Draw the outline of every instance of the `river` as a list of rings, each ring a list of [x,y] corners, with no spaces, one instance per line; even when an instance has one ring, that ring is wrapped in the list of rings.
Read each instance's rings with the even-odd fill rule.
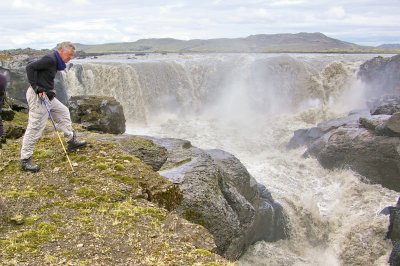
[[[366,94],[361,81],[357,80],[357,71],[360,64],[377,55],[365,54],[356,55],[328,54],[168,54],[139,56],[127,55],[110,55],[85,59],[75,59],[66,77],[70,95],[90,94],[114,96],[123,105],[127,123],[127,133],[163,137],[173,137],[189,140],[195,146],[202,148],[218,148],[234,154],[246,167],[252,175],[270,191],[274,199],[282,205],[289,217],[291,229],[291,238],[271,243],[260,241],[251,246],[237,263],[242,266],[253,265],[386,265],[392,244],[384,238],[388,223],[388,216],[379,215],[380,210],[386,206],[395,204],[398,196],[395,191],[363,182],[362,177],[347,169],[327,170],[321,167],[316,159],[302,157],[306,147],[288,150],[286,145],[297,129],[311,127],[324,120],[342,116],[351,110],[365,107]]]

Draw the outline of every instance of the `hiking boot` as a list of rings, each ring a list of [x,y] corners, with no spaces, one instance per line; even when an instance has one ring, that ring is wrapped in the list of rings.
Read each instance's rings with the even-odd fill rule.
[[[40,167],[39,166],[32,163],[31,157],[27,159],[22,159],[21,162],[21,169],[24,171],[32,172],[35,173],[39,171],[40,169]]]
[[[79,148],[84,147],[86,146],[87,142],[85,141],[79,141],[76,137],[76,135],[74,131],[72,139],[67,142],[68,146],[68,151],[74,151]]]

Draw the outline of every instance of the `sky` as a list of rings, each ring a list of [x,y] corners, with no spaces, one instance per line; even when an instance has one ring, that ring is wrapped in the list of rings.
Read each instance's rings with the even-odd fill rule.
[[[65,40],[83,44],[97,44],[121,42],[133,42],[140,39],[155,38],[173,38],[183,40],[195,39],[236,38],[259,34],[296,33],[303,32],[319,32],[333,38],[362,45],[375,46],[386,43],[400,43],[400,0],[337,0],[333,1],[323,0],[229,0],[176,0],[164,1],[142,0],[24,0],[0,0],[0,50],[21,48],[50,49],[60,42]]]

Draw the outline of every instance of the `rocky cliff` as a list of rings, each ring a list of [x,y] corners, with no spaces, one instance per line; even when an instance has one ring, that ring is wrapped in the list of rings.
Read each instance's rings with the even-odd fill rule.
[[[368,182],[377,183],[394,190],[400,191],[400,133],[399,129],[400,103],[400,77],[399,73],[400,55],[388,58],[377,57],[362,64],[358,76],[365,82],[367,89],[368,109],[351,112],[348,116],[320,123],[315,127],[307,129],[301,129],[295,132],[288,145],[289,149],[302,145],[307,145],[306,156],[315,156],[324,167],[331,168],[349,168],[359,173],[366,178]],[[378,94],[379,98],[372,98]]]

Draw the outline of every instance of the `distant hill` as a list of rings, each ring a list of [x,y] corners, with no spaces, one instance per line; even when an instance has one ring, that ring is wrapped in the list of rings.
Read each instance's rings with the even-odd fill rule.
[[[93,45],[89,45],[77,44],[77,49],[87,53],[112,53],[155,52],[361,52],[375,49],[375,47],[362,46],[355,44],[328,37],[321,33],[302,33],[293,34],[265,34],[253,35],[243,38],[224,38],[201,40],[202,39],[184,40],[179,40],[170,38],[148,39],[142,39],[134,42],[112,43]]]
[[[384,44],[377,46],[377,48],[386,49],[400,49],[400,44]]]

